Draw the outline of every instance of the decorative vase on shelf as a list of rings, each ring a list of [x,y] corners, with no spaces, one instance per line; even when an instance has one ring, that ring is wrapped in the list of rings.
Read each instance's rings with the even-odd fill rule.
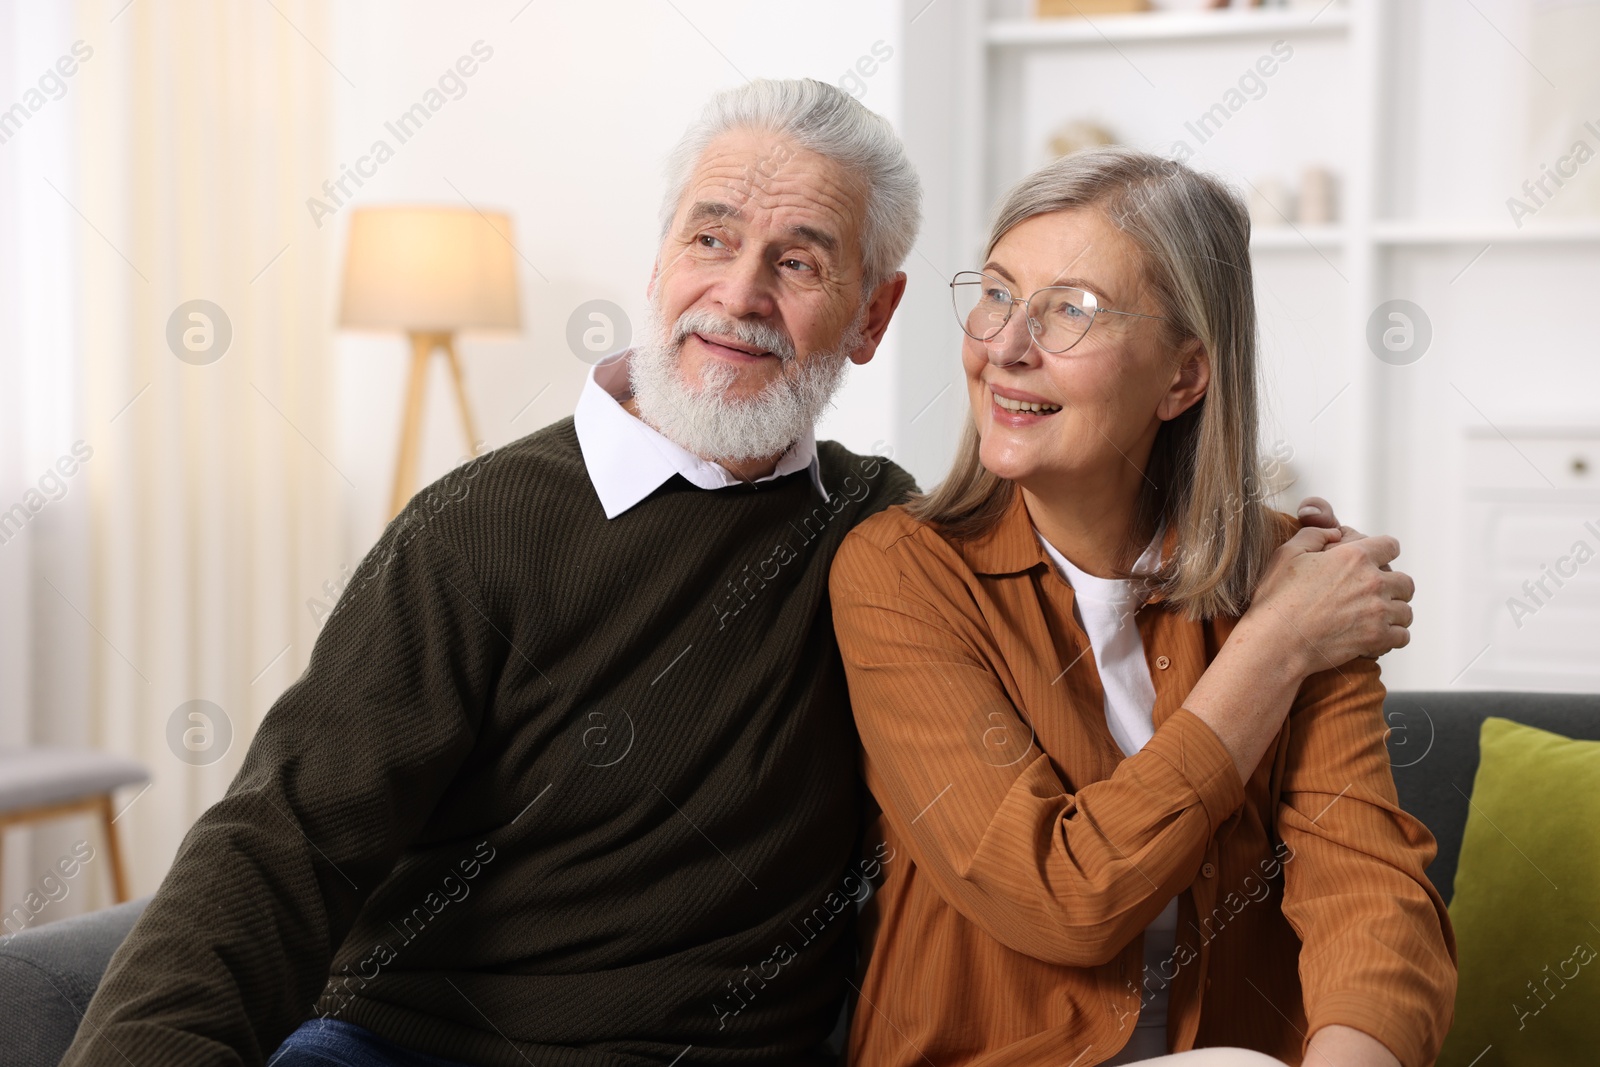
[[[1336,175],[1328,168],[1317,166],[1309,166],[1303,169],[1297,205],[1297,223],[1304,225],[1326,226],[1338,222],[1338,188]]]
[[[1285,227],[1295,216],[1294,196],[1288,186],[1275,176],[1262,176],[1254,183],[1249,199],[1249,213],[1253,229]]]
[[[1049,154],[1053,158],[1069,155],[1086,148],[1115,144],[1115,138],[1107,128],[1090,120],[1074,119],[1062,124],[1052,135],[1049,142]]]

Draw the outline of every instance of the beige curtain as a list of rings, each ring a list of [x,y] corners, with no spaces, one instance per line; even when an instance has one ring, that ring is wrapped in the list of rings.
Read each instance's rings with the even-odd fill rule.
[[[119,822],[136,895],[155,889],[188,825],[225,790],[264,712],[306,664],[318,626],[307,605],[339,571],[345,479],[333,465],[333,227],[317,231],[304,206],[330,172],[331,93],[351,90],[331,64],[328,15],[316,0],[274,0],[270,3],[196,0],[111,0],[81,5],[76,34],[95,50],[77,78],[77,228],[85,425],[89,428],[92,602],[82,607],[98,634],[86,633],[91,741],[145,762],[154,776],[147,793],[123,796]],[[201,299],[223,311],[180,316],[180,358],[168,340],[174,309]],[[232,337],[220,359],[214,357],[225,319]]]

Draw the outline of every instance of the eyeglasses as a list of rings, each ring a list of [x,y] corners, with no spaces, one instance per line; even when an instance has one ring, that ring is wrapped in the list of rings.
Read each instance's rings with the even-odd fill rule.
[[[1099,313],[1165,320],[1164,316],[1119,311],[1099,306],[1095,294],[1077,287],[1053,286],[1038,289],[1024,301],[1017,301],[1004,281],[978,271],[964,271],[955,275],[950,284],[957,321],[966,335],[981,342],[990,341],[1002,331],[1019,303],[1027,304],[1027,326],[1034,341],[1045,352],[1056,354],[1067,351],[1081,340]]]

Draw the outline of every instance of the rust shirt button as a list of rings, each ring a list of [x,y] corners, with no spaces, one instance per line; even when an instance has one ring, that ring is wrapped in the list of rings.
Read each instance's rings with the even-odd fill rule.
[[[1170,667],[1171,661],[1168,656],[1162,655],[1156,658],[1155,663],[1159,670],[1165,670]]]
[[[1216,872],[1213,864],[1209,862],[1205,862],[1202,867],[1201,872],[1204,877],[1209,878],[1214,877]]]

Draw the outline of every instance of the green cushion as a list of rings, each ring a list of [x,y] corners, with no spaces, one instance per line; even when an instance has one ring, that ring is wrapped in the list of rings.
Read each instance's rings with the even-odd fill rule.
[[[1600,741],[1578,741],[1493,716],[1482,722],[1479,762],[1449,911],[1458,943],[1459,977],[1454,1024],[1437,1063],[1441,1067],[1511,1067],[1593,1063],[1600,1057],[1600,876]]]

